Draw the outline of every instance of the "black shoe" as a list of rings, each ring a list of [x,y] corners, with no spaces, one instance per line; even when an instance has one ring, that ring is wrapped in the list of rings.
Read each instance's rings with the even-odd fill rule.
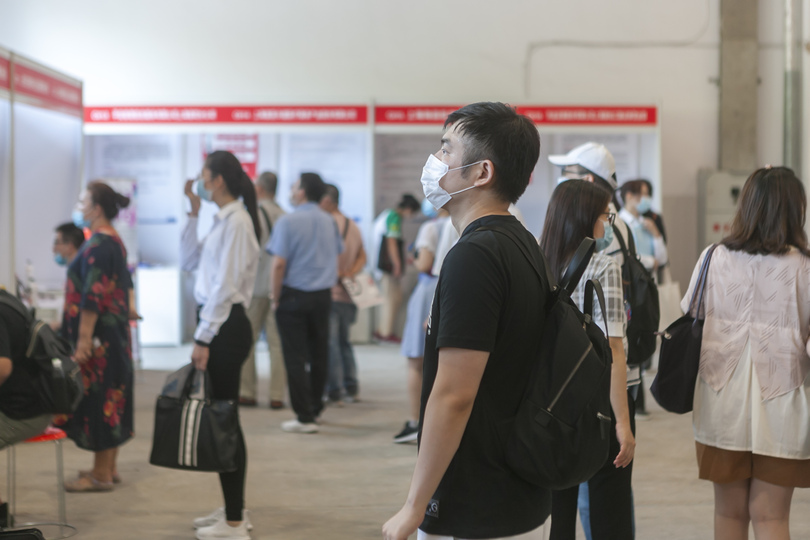
[[[419,430],[418,426],[412,426],[410,422],[406,422],[403,429],[393,438],[394,443],[402,443],[411,442],[417,440]]]

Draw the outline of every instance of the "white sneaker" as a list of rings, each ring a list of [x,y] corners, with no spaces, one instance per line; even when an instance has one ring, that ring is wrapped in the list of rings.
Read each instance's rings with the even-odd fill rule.
[[[319,426],[315,423],[304,423],[300,422],[296,419],[286,421],[281,424],[282,430],[286,432],[299,433],[308,433],[306,434],[317,433],[319,430]]]
[[[225,521],[225,511],[224,507],[219,507],[208,515],[206,516],[197,518],[193,520],[193,525],[195,529],[206,527],[210,527],[220,521]],[[249,516],[249,512],[247,509],[243,509],[243,520],[248,531],[253,529]]]
[[[246,524],[246,521],[242,521],[238,527],[232,527],[223,519],[210,526],[199,528],[196,532],[196,538],[199,540],[251,540]]]

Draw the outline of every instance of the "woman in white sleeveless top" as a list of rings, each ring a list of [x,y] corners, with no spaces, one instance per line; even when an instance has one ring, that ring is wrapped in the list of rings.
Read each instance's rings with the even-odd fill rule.
[[[710,264],[704,301],[705,319],[698,380],[695,393],[693,421],[700,478],[713,481],[715,494],[715,539],[746,539],[751,522],[757,539],[789,539],[788,517],[794,487],[810,487],[810,356],[806,350],[810,331],[810,254],[804,229],[806,202],[803,186],[790,169],[765,167],[754,172],[745,183],[731,231],[714,252]],[[687,310],[706,250],[696,266],[681,308]]]

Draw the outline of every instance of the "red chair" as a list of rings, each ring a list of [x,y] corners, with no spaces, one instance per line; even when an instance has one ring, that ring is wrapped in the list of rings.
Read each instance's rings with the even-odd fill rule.
[[[9,504],[8,523],[9,527],[23,527],[47,525],[48,526],[59,526],[60,539],[69,538],[77,533],[76,528],[67,523],[66,512],[62,447],[62,442],[67,436],[63,430],[50,426],[41,434],[28,439],[19,444],[46,442],[54,442],[56,450],[57,495],[59,518],[58,522],[15,523],[16,507],[16,445],[8,446],[8,473],[7,477]]]

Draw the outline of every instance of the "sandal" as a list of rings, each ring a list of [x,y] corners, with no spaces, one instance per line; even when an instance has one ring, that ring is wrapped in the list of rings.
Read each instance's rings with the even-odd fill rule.
[[[90,470],[80,470],[78,474],[79,478],[92,476],[92,471]],[[116,473],[112,475],[112,483],[115,484],[119,484],[123,481],[122,480],[119,474],[117,473]]]
[[[114,484],[111,482],[101,482],[97,480],[91,475],[78,478],[63,485],[66,492],[76,493],[79,492],[108,492],[114,490]]]

